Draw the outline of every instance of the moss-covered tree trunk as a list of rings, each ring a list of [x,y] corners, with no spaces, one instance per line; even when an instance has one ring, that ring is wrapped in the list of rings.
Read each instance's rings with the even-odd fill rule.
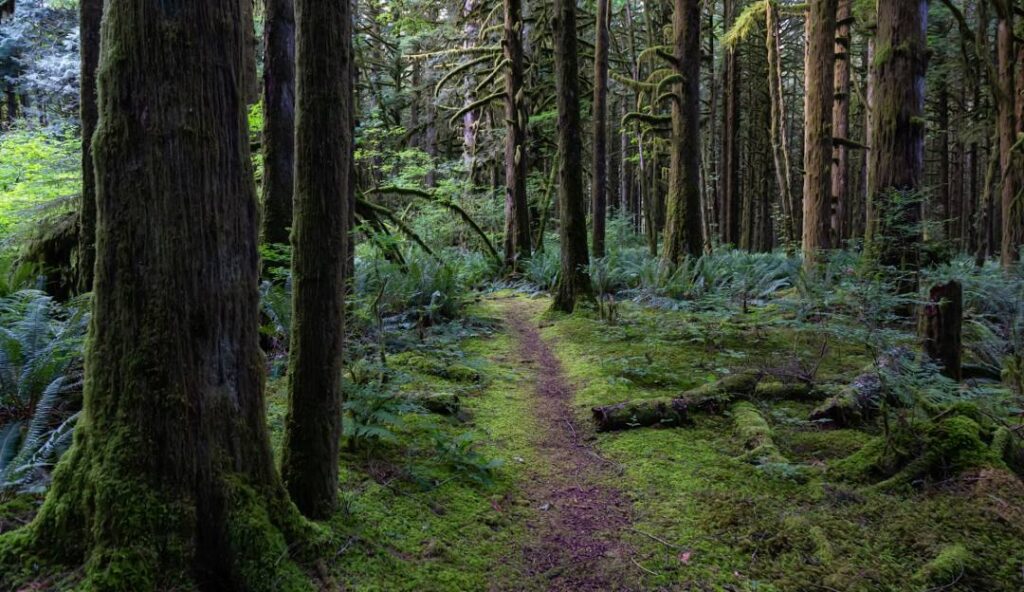
[[[998,80],[992,82],[996,85],[997,121],[999,144],[999,179],[1002,228],[1000,258],[1004,268],[1009,269],[1016,263],[1024,238],[1024,200],[1018,196],[1022,175],[1020,171],[1024,158],[1020,158],[1014,149],[1021,150],[1017,143],[1016,105],[1017,101],[1015,50],[1015,41],[1013,32],[1014,4],[1013,0],[994,0],[997,17],[997,58]]]
[[[883,265],[911,272],[917,267],[921,212],[919,191],[924,162],[924,79],[927,68],[928,54],[926,31],[928,3],[900,0],[878,0],[878,24],[871,70],[873,89],[871,148],[868,177],[871,205],[866,238],[871,256]],[[913,290],[913,283],[902,282],[901,290]]]
[[[746,248],[750,245],[749,238],[752,220],[746,218],[746,223],[741,231],[741,202],[746,196],[741,196],[739,167],[740,163],[740,105],[742,101],[740,83],[740,67],[739,52],[736,46],[724,48],[723,65],[723,107],[721,149],[721,164],[719,189],[719,218],[722,243],[739,245],[743,242],[741,232],[748,237]],[[723,25],[727,31],[733,26],[736,16],[737,0],[724,0],[723,5]]]
[[[98,120],[96,77],[100,51],[100,31],[103,9],[103,0],[80,0],[79,7],[80,89],[81,169],[82,180],[78,235],[77,290],[81,293],[91,292],[96,258],[96,200],[95,177],[92,152],[92,138]]]
[[[673,16],[673,48],[674,66],[680,77],[672,103],[672,120],[671,155],[663,257],[666,262],[677,263],[687,254],[695,257],[701,254],[703,246],[700,215],[700,88],[699,84],[700,64],[700,0],[675,0]]]
[[[264,118],[262,145],[263,163],[261,239],[264,244],[285,245],[289,243],[289,230],[292,225],[292,195],[294,184],[295,51],[295,21],[293,0],[266,0],[265,9],[264,40],[265,45],[263,98]]]
[[[526,136],[528,115],[526,110],[523,80],[523,66],[524,62],[522,0],[505,0],[504,5],[505,14],[504,51],[507,62],[505,69],[505,97],[506,119],[505,162],[505,264],[512,269],[531,254],[530,220],[527,193],[527,147]]]
[[[593,174],[591,206],[592,210],[592,238],[591,251],[594,257],[603,257],[605,253],[605,234],[608,197],[608,144],[607,115],[610,21],[610,0],[597,0],[594,81],[593,110]]]
[[[293,300],[289,377],[289,403],[281,474],[293,500],[306,517],[321,519],[331,516],[337,505],[339,443],[341,434],[341,389],[346,255],[353,131],[352,124],[351,14],[349,2],[324,2],[320,0],[296,0],[297,54],[296,158],[292,240]]]
[[[252,32],[243,3],[233,0],[170,3],[153,0],[108,0],[105,4],[99,77],[99,123],[93,143],[97,185],[97,259],[92,322],[86,355],[84,405],[71,450],[62,458],[46,501],[32,525],[0,539],[0,563],[30,565],[36,558],[84,568],[87,590],[275,590],[303,585],[305,578],[288,559],[290,545],[302,524],[275,471],[266,424],[263,394],[264,360],[258,345],[258,289],[257,214],[246,117],[244,55]],[[0,580],[18,570],[0,569]]]
[[[792,195],[792,185],[789,162],[788,134],[786,120],[781,68],[780,45],[780,28],[778,10],[773,0],[765,0],[766,12],[766,47],[767,51],[769,95],[771,104],[771,124],[770,128],[773,162],[782,213],[781,230],[782,241],[788,248],[796,238],[795,210]]]
[[[557,139],[560,157],[558,179],[558,194],[560,221],[560,272],[553,305],[554,310],[571,312],[580,298],[589,298],[592,292],[589,275],[586,270],[588,254],[585,199],[582,180],[582,148],[579,103],[579,75],[577,49],[575,0],[555,0],[552,22],[558,118]]]
[[[832,132],[832,117],[834,94],[836,15],[837,0],[810,0],[806,23],[807,44],[806,49],[804,121],[804,173],[802,246],[805,268],[812,268],[818,260],[820,252],[830,248],[833,137]]]

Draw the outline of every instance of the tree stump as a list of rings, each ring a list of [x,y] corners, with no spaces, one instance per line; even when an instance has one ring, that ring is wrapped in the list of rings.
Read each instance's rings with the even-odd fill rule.
[[[941,367],[943,375],[958,381],[962,379],[961,355],[963,303],[962,288],[959,282],[954,280],[947,283],[935,285],[930,289],[928,301],[921,310],[919,329],[924,351],[928,357]]]

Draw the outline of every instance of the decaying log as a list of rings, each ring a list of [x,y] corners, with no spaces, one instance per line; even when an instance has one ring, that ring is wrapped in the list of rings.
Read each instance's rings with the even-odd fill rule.
[[[762,381],[759,373],[738,373],[684,392],[677,397],[627,401],[611,405],[594,407],[592,413],[598,431],[609,431],[652,426],[674,427],[686,423],[691,412],[708,412],[721,413],[737,400],[750,398],[765,399],[801,399],[810,396],[815,392],[811,385],[800,383],[783,383],[775,381]]]
[[[593,418],[599,431],[611,431],[642,427],[656,426],[673,427],[681,425],[689,420],[687,402],[680,398],[661,398],[655,399],[629,401],[611,405],[596,407],[592,408]]]

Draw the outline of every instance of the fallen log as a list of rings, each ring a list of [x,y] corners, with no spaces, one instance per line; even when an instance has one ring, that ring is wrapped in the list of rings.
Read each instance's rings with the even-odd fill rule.
[[[653,426],[675,427],[683,424],[689,420],[687,402],[679,398],[661,398],[655,399],[629,401],[611,405],[596,407],[592,409],[593,418],[599,431],[603,432]]]
[[[592,413],[598,431],[609,431],[652,426],[677,426],[686,423],[691,412],[723,412],[738,399],[755,398],[773,399],[782,398],[806,398],[815,392],[811,385],[799,383],[783,383],[775,381],[762,382],[760,373],[737,373],[684,392],[677,397],[627,401],[611,405],[594,407]]]
[[[788,462],[778,449],[774,443],[770,426],[755,405],[747,401],[739,401],[731,409],[735,433],[742,441],[746,451],[739,460],[759,465],[773,463],[784,463]]]

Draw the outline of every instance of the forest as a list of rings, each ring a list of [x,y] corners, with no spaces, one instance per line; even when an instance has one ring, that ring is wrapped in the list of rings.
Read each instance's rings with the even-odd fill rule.
[[[448,591],[1021,592],[1024,583],[1024,0],[0,0],[0,590],[107,592]]]

